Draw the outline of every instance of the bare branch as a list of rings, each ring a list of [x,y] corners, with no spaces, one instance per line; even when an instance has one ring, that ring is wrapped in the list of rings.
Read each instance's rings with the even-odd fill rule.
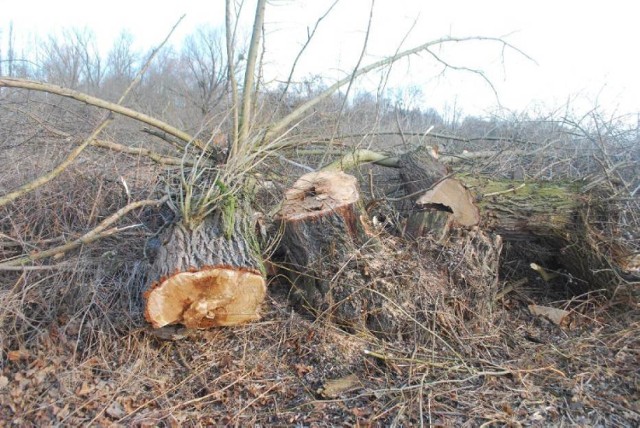
[[[149,149],[132,147],[105,140],[99,140],[95,139],[90,144],[93,146],[107,149],[123,153],[147,157],[153,161],[162,165],[191,166],[195,164],[194,160],[165,156],[155,152]]]
[[[286,81],[285,86],[282,92],[278,103],[281,104],[285,97],[292,80],[295,70],[300,59],[309,45],[318,29],[320,24],[329,14],[335,6],[340,0],[335,0],[329,7],[323,15],[318,18],[312,30],[307,32],[307,40],[299,51],[297,55],[292,64],[289,75]]]
[[[235,36],[235,28],[232,32],[232,23],[231,0],[226,0],[225,10],[226,9],[225,17],[226,39],[228,74],[228,81],[230,86],[231,92],[232,134],[232,147],[237,144],[239,128],[239,119],[238,108],[239,100],[237,82],[235,76],[235,54],[234,50]]]
[[[338,139],[359,138],[371,136],[401,136],[422,137],[429,136],[438,139],[443,139],[470,143],[476,141],[501,141],[526,144],[527,140],[505,138],[501,137],[488,137],[488,136],[468,138],[453,135],[434,132],[418,132],[396,131],[382,131],[378,132],[359,133],[339,135],[334,138]],[[313,141],[322,142],[326,142],[330,140],[330,138],[320,138]]]
[[[476,37],[446,37],[431,41],[417,47],[400,52],[393,56],[380,60],[362,68],[356,72],[341,80],[332,85],[316,97],[303,104],[282,119],[271,126],[267,131],[265,135],[265,139],[270,140],[293,122],[301,118],[305,113],[323,100],[329,97],[342,86],[349,83],[353,79],[377,69],[384,67],[401,59],[429,49],[434,46],[447,43],[456,43],[470,41],[487,41],[500,43],[518,52],[528,58],[523,52],[510,44],[499,38],[475,36]]]
[[[335,171],[346,170],[365,163],[374,163],[383,166],[395,168],[399,168],[399,158],[365,149],[358,149],[346,154],[341,158],[322,168],[323,171]]]
[[[430,49],[427,48],[426,51],[437,61],[445,66],[443,74],[446,69],[450,69],[458,71],[465,71],[474,74],[478,76],[485,81],[491,89],[500,106],[499,96],[497,90],[491,81],[482,70],[461,66],[456,66],[449,63],[443,59],[438,55]]]
[[[239,145],[243,144],[247,139],[252,115],[251,108],[254,92],[255,68],[257,59],[258,49],[260,44],[262,25],[263,27],[266,0],[258,0],[256,8],[256,13],[253,25],[253,29],[247,61],[243,89],[243,97],[239,120],[239,137],[238,141],[234,141],[231,152],[231,156],[237,153]]]
[[[112,120],[108,115],[95,129],[89,137],[84,140],[82,144],[81,144],[68,155],[67,158],[51,171],[24,185],[12,192],[0,198],[0,207],[5,205],[41,186],[52,180],[62,173],[100,133]]]
[[[375,4],[375,0],[371,0],[371,4],[369,12],[369,17],[363,45],[357,62],[353,70],[351,78],[348,83],[340,109],[338,113],[338,118],[341,118],[349,96],[352,87],[363,59],[365,55],[371,31],[371,26],[373,19],[373,13]],[[334,137],[338,132],[338,130],[340,123],[340,119],[336,120],[329,145],[332,146]],[[326,155],[320,160],[320,166],[326,161]]]
[[[108,114],[94,130],[88,138],[68,155],[66,159],[51,171],[20,187],[16,190],[0,198],[0,207],[5,205],[54,179],[64,171],[81,153],[106,127],[113,120],[111,114]],[[110,105],[117,108],[122,108],[120,104],[125,100],[127,96],[140,80],[143,73],[145,73],[155,55],[166,42],[169,36],[167,36],[160,46],[152,52],[145,64],[120,97],[117,104],[109,103],[103,100],[83,94],[82,95]],[[2,87],[4,82],[12,83],[16,85],[10,87],[21,87],[27,89],[31,86],[34,88],[40,87],[59,90],[64,93],[73,93],[80,94],[79,92],[57,86],[20,79],[0,79],[0,87]],[[174,31],[175,25],[169,34],[169,35]],[[178,24],[182,19],[181,17]]]
[[[93,229],[74,241],[43,251],[0,263],[0,270],[10,267],[22,266],[28,263],[57,255],[74,249],[84,244],[88,244],[97,240],[115,234],[123,229],[117,228],[106,229],[126,215],[126,214],[135,209],[146,206],[157,206],[167,201],[169,196],[165,195],[164,197],[158,200],[144,200],[131,203],[122,208],[100,223],[97,227]]]
[[[185,142],[195,141],[192,136],[168,124],[152,117],[128,108],[81,92],[55,85],[18,78],[0,78],[0,87],[8,87],[32,90],[54,94],[79,101],[90,105],[108,110],[113,112],[139,121],[155,127]]]
[[[141,130],[141,132],[154,136],[172,145],[172,146],[180,151],[184,151],[184,146],[179,143],[173,139],[166,133],[162,131],[157,129],[143,127]]]

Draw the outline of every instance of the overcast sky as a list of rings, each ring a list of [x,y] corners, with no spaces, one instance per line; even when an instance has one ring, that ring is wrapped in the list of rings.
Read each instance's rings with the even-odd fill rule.
[[[409,48],[443,36],[479,36],[500,37],[524,52],[534,60],[494,43],[470,43],[441,47],[436,54],[453,65],[483,69],[498,92],[498,100],[489,85],[476,75],[451,70],[441,76],[442,67],[426,54],[395,65],[387,83],[390,88],[408,87],[406,103],[443,109],[456,105],[469,114],[489,114],[499,103],[512,110],[531,109],[545,111],[569,105],[578,113],[598,104],[611,112],[632,113],[640,111],[639,7],[634,1],[610,0],[606,2],[563,0],[510,1],[506,0],[376,0],[370,36],[362,66],[401,49]],[[173,40],[177,43],[199,25],[208,24],[222,27],[224,20],[224,0],[183,0],[172,2],[117,0],[105,2],[61,0],[0,1],[0,44],[6,50],[9,22],[13,22],[14,32],[20,44],[33,43],[34,37],[66,27],[87,27],[93,30],[105,52],[122,28],[134,33],[139,47],[148,47],[158,43],[182,14],[187,15]],[[357,62],[364,42],[372,0],[341,0],[322,24],[299,66],[298,79],[310,74],[327,76],[331,78],[343,77]],[[334,0],[272,0],[266,8],[266,78],[271,81],[285,78],[292,60],[306,39],[307,31],[331,4]],[[255,3],[247,0],[244,11],[247,21],[252,18]],[[381,80],[378,74],[362,84],[375,89]]]

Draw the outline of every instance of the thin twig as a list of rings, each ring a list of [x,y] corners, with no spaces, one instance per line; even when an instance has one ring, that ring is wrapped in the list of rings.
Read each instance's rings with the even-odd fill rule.
[[[502,39],[493,37],[444,37],[401,52],[391,57],[388,57],[364,67],[354,73],[330,86],[324,91],[314,98],[303,104],[269,128],[265,135],[265,139],[269,140],[273,138],[292,123],[305,115],[307,111],[315,106],[323,100],[331,96],[341,87],[350,82],[355,78],[393,63],[401,59],[421,52],[435,46],[447,43],[456,43],[470,41],[487,41],[498,42],[514,50],[527,58],[530,58],[520,50]]]
[[[102,238],[112,235],[130,227],[106,229],[111,225],[118,221],[131,211],[146,206],[157,206],[167,201],[169,196],[166,194],[163,198],[156,200],[144,200],[131,203],[120,209],[103,221],[96,227],[79,238],[71,242],[43,251],[0,263],[0,271],[7,267],[23,266],[27,263],[50,257],[70,251],[84,244],[88,244]]]

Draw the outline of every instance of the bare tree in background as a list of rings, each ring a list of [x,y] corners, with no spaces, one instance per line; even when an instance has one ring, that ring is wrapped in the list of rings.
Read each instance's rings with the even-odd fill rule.
[[[96,45],[95,34],[87,29],[74,29],[72,30],[65,30],[57,37],[52,35],[41,45],[40,62],[40,68],[46,81],[75,89],[83,89],[90,92],[94,92],[98,90],[103,78],[104,71],[101,57]]]
[[[184,80],[185,86],[185,96],[189,96],[189,101],[197,107],[203,118],[209,113],[225,98],[227,66],[223,44],[223,36],[221,32],[210,27],[200,27],[192,34],[188,36],[185,40],[180,53],[181,63],[181,70],[186,74]]]
[[[105,76],[102,82],[102,93],[109,97],[125,88],[136,74],[141,55],[133,50],[133,35],[126,31],[122,31],[114,42],[106,57],[105,70]]]

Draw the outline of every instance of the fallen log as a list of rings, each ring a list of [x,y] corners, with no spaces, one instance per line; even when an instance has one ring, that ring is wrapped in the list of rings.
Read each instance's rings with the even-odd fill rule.
[[[258,319],[260,306],[266,294],[266,286],[260,254],[251,225],[238,213],[231,219],[216,211],[193,228],[180,222],[168,228],[161,236],[161,244],[148,274],[149,287],[145,294],[146,301],[145,318],[156,328],[172,324],[182,324],[189,328],[204,328],[239,324]]]
[[[639,282],[638,253],[626,245],[616,221],[618,214],[614,205],[608,203],[605,195],[596,189],[583,191],[584,183],[498,181],[466,174],[456,174],[448,179],[440,165],[434,164],[435,160],[425,161],[415,154],[406,154],[409,161],[401,162],[400,177],[406,185],[406,192],[416,193],[416,183],[421,183],[425,192],[415,199],[413,210],[407,217],[405,232],[408,236],[416,237],[430,234],[440,241],[447,238],[452,225],[462,228],[478,225],[484,231],[500,235],[505,242],[535,242],[542,244],[570,274],[581,280],[575,291],[580,292],[597,289],[605,289],[612,295],[621,289],[638,287]],[[527,265],[538,260],[526,260]]]

